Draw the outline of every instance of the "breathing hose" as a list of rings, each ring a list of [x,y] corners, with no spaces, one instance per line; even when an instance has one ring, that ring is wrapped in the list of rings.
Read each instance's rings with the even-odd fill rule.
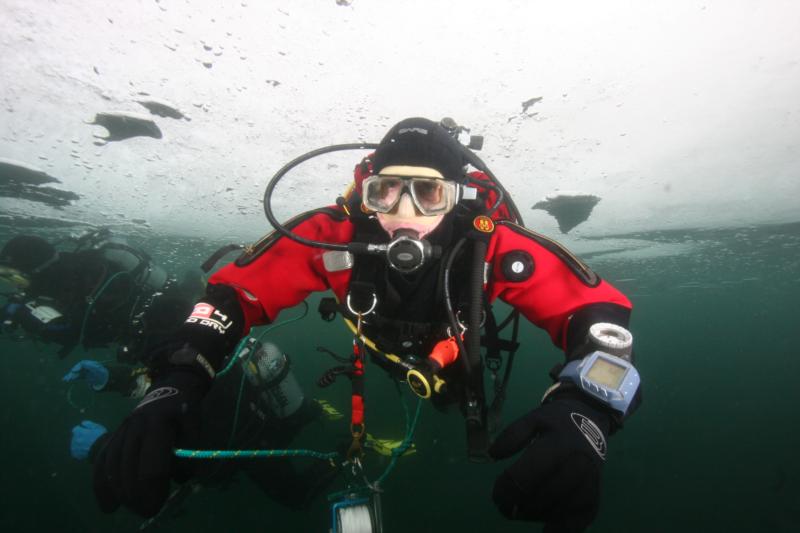
[[[308,303],[304,300],[302,303],[304,306],[304,311],[301,316],[295,317],[268,327],[260,333],[257,339],[258,341],[262,341],[266,334],[277,328],[305,318],[307,316],[309,309]],[[228,373],[232,368],[236,361],[238,356],[249,337],[244,337],[239,343],[235,349],[234,354],[230,359],[224,369],[217,374],[218,378]]]
[[[377,486],[381,484],[389,474],[395,466],[398,459],[408,450],[412,443],[413,436],[418,420],[421,409],[422,399],[418,397],[417,405],[413,420],[409,416],[408,407],[405,402],[402,402],[405,414],[406,422],[406,436],[400,445],[392,449],[392,456],[389,464],[381,475],[373,484]],[[398,387],[398,392],[401,394],[399,390],[399,384],[395,382]]]
[[[113,280],[122,275],[130,274],[126,271],[122,271],[116,273],[107,280],[100,288],[94,296],[89,299],[87,309],[84,315],[80,332],[78,343],[78,345],[83,345],[85,335],[86,327],[88,323],[90,315],[94,307],[94,305]]]
[[[373,143],[351,143],[347,144],[333,145],[314,150],[298,157],[283,166],[272,178],[266,187],[263,199],[264,210],[266,217],[275,230],[287,237],[299,243],[309,246],[341,251],[349,251],[350,249],[347,244],[325,243],[304,238],[296,234],[282,225],[274,215],[271,205],[271,199],[273,191],[279,180],[292,169],[298,165],[314,157],[328,153],[338,151],[368,149],[375,149],[380,145]]]
[[[466,333],[467,341],[467,355],[470,359],[470,365],[474,368],[480,364],[480,327],[482,307],[483,283],[485,256],[487,246],[485,241],[478,239],[474,241],[472,262],[470,276],[470,283],[469,306],[468,320],[469,328]]]

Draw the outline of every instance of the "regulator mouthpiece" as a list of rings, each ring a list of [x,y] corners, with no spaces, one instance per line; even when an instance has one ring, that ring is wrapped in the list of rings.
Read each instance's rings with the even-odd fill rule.
[[[423,239],[419,239],[416,231],[409,229],[400,229],[395,232],[394,237],[390,243],[386,246],[386,255],[389,265],[396,270],[402,273],[410,273],[419,269],[427,260],[437,256],[441,253],[438,247],[434,247],[427,241]]]

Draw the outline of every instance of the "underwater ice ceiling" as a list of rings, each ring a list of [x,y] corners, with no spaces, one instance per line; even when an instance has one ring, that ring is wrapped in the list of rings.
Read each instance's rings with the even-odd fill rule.
[[[727,226],[799,220],[800,174],[800,4],[791,0],[737,0],[653,2],[438,1],[326,0],[197,2],[69,0],[42,2],[0,0],[0,214],[4,221],[36,218],[70,223],[152,228],[156,231],[249,240],[269,230],[261,206],[264,184],[283,164],[306,151],[330,144],[378,140],[391,124],[407,116],[452,117],[486,139],[481,155],[513,196],[528,226],[553,234],[599,235],[651,229]],[[316,160],[292,172],[279,186],[273,202],[280,217],[288,217],[310,207],[333,203],[350,179],[352,168],[364,153],[354,152]]]

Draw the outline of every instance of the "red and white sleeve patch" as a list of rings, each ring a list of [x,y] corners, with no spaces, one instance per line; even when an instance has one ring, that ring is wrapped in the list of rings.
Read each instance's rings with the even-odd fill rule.
[[[201,303],[196,304],[190,316],[192,318],[206,319],[210,318],[212,314],[215,310],[215,307],[207,303]]]

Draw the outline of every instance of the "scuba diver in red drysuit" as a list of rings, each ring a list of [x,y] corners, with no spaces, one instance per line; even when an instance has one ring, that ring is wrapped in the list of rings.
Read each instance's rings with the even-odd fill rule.
[[[414,391],[441,404],[457,403],[467,421],[468,451],[472,459],[503,459],[522,453],[497,477],[491,497],[507,518],[545,522],[548,531],[580,531],[590,524],[598,512],[601,467],[605,460],[606,439],[639,404],[638,382],[622,408],[590,393],[585,381],[551,371],[555,382],[540,405],[505,429],[489,444],[481,344],[491,352],[498,328],[489,310],[498,297],[548,333],[555,345],[565,352],[565,371],[596,352],[590,329],[598,323],[626,329],[631,307],[629,300],[558,243],[514,223],[497,184],[482,172],[467,173],[468,153],[442,124],[415,117],[400,122],[390,130],[372,154],[357,166],[354,188],[339,204],[302,214],[254,245],[210,278],[206,294],[177,334],[183,346],[167,357],[156,373],[149,393],[109,440],[95,461],[94,489],[101,508],[109,513],[121,504],[145,516],[157,513],[167,495],[177,466],[171,450],[196,443],[200,421],[198,406],[233,347],[253,327],[275,321],[281,310],[299,304],[313,292],[332,290],[338,302],[335,306],[364,341],[373,361],[416,384]],[[621,361],[599,369],[607,375],[632,366]],[[455,346],[449,356],[430,356],[445,341]],[[362,399],[354,387],[353,410],[363,409]]]

